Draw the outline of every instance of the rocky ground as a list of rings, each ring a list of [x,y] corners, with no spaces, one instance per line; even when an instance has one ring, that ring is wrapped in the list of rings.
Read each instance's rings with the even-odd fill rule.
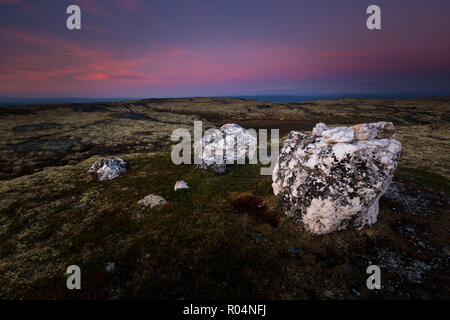
[[[187,299],[191,298],[342,299],[392,298],[397,299],[450,299],[448,266],[450,250],[449,191],[450,97],[424,99],[347,99],[314,101],[301,103],[275,103],[226,98],[153,99],[112,103],[98,103],[0,108],[0,283],[0,299],[33,298],[56,299],[61,298],[117,299],[136,298]],[[284,216],[272,191],[270,177],[259,175],[259,165],[231,166],[224,175],[219,176],[210,171],[196,170],[193,165],[175,165],[170,161],[171,132],[180,127],[193,131],[193,120],[203,120],[204,129],[232,122],[247,128],[280,128],[283,141],[288,132],[294,129],[309,133],[317,121],[331,126],[350,125],[365,122],[392,121],[403,149],[395,179],[385,196],[381,198],[379,221],[359,231],[349,230],[321,236],[312,236]],[[92,163],[107,156],[119,156],[128,163],[127,173],[111,181],[99,181],[87,173]],[[82,290],[67,290],[65,269],[72,264],[79,265],[82,271]],[[382,290],[368,290],[366,268],[371,264],[380,265],[382,272]],[[159,208],[144,209],[137,202],[148,194],[160,194],[168,203]],[[185,180],[191,188],[174,192],[174,183],[179,180]]]

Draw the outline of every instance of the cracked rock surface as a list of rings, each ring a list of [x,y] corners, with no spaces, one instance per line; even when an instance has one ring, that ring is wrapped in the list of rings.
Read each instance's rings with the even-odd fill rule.
[[[366,225],[376,223],[379,209],[378,201],[386,191],[393,177],[402,148],[400,142],[394,139],[394,128],[391,122],[378,122],[347,127],[341,127],[329,129],[321,122],[313,129],[314,137],[295,131],[291,131],[282,148],[272,176],[272,185],[274,193],[278,196],[284,213],[289,217],[303,224],[307,230],[314,234],[324,234],[349,228],[359,229]]]

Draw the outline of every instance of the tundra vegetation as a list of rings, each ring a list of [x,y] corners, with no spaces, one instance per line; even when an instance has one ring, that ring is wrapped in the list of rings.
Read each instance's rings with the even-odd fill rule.
[[[448,257],[450,253],[449,218],[449,191],[450,97],[412,99],[344,99],[289,103],[276,103],[227,98],[154,99],[103,103],[0,107],[0,283],[0,299],[122,299],[145,298],[155,299],[238,298],[287,299],[364,299],[383,298],[406,299],[450,299]],[[358,230],[348,230],[314,237],[283,215],[271,185],[272,177],[260,175],[260,165],[230,165],[222,176],[210,170],[198,170],[192,165],[175,165],[170,161],[171,133],[178,128],[192,129],[195,120],[203,120],[205,129],[231,122],[246,128],[280,128],[280,146],[291,129],[309,134],[316,123],[323,122],[332,127],[382,121],[392,121],[403,150],[392,185],[380,202],[378,222]],[[87,172],[94,163],[102,158],[122,158],[127,164],[127,172],[112,180],[101,181]],[[82,290],[68,290],[66,286],[66,267],[78,264],[82,274]],[[379,265],[382,273],[381,290],[369,290],[366,286],[368,265]],[[137,202],[150,194],[162,196],[167,202],[160,206],[143,206]],[[183,180],[190,188],[174,191],[174,183]],[[108,272],[105,267],[112,264],[115,272]]]

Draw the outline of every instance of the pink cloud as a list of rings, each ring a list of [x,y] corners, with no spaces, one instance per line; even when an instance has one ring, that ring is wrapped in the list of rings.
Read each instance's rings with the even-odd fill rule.
[[[209,86],[215,84],[221,86],[234,83],[277,82],[309,80],[341,75],[356,75],[362,79],[376,73],[387,73],[397,70],[408,69],[412,63],[418,68],[438,63],[430,56],[429,62],[421,60],[422,53],[411,55],[404,61],[392,58],[393,54],[386,50],[374,53],[362,50],[331,50],[323,51],[291,47],[275,47],[268,45],[251,45],[244,43],[211,47],[199,45],[192,47],[160,44],[148,49],[120,48],[113,48],[102,42],[87,46],[79,44],[64,37],[50,33],[32,33],[15,30],[0,30],[0,41],[10,49],[0,53],[0,86],[4,92],[12,93],[29,92],[79,92],[84,95],[99,92],[107,92],[125,95],[139,87],[142,92],[147,92],[146,88],[156,91],[169,87]],[[431,55],[439,55],[438,50]]]
[[[91,74],[86,74],[73,77],[77,80],[104,80],[108,79],[108,76],[104,74],[98,73],[95,73]]]

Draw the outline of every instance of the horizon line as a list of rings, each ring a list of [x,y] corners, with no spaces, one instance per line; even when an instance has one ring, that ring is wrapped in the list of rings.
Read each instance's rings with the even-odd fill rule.
[[[66,96],[56,97],[46,96],[42,97],[22,96],[4,96],[0,95],[0,106],[4,107],[11,106],[17,106],[53,104],[88,103],[115,102],[134,100],[159,99],[174,99],[197,98],[232,98],[271,102],[291,102],[309,101],[325,99],[339,99],[364,98],[369,99],[373,98],[384,99],[394,98],[397,99],[420,98],[427,98],[450,97],[450,91],[446,92],[416,92],[366,93],[321,93],[299,94],[249,94],[221,95],[203,96],[199,95],[187,96],[164,96],[142,97],[74,97]],[[283,98],[292,98],[284,101]],[[262,98],[270,98],[266,100],[262,100]],[[292,99],[296,101],[287,101]]]

